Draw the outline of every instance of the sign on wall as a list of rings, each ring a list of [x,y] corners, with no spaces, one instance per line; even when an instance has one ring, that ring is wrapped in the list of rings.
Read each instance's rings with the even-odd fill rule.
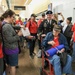
[[[24,6],[14,6],[14,10],[26,10],[26,7]]]

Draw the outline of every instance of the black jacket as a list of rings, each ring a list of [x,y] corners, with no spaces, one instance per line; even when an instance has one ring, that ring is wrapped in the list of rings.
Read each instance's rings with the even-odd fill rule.
[[[51,20],[51,25],[47,20],[46,18],[40,25],[38,29],[38,35],[40,33],[44,34],[48,34],[47,33],[52,31],[55,24],[56,24],[58,23],[54,20]]]
[[[71,31],[72,27],[72,24],[69,24],[66,28],[63,34],[64,34],[65,37],[70,37],[71,39],[73,32]]]

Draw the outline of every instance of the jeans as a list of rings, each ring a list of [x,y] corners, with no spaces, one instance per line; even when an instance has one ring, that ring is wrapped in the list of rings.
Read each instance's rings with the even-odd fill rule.
[[[30,55],[32,55],[34,53],[35,41],[36,40],[29,40],[29,47]]]
[[[37,34],[32,34],[30,35],[35,37],[35,39],[30,39],[28,40],[29,48],[30,56],[33,55],[35,46],[36,38],[37,38]]]
[[[72,57],[72,61],[75,61],[75,41],[73,44],[73,50]]]
[[[4,75],[6,75],[5,71],[3,74]]]
[[[38,39],[39,50],[40,48],[41,50],[41,40]]]
[[[67,62],[64,68],[63,67],[63,71],[61,68],[60,57],[56,55],[52,56],[54,57],[49,57],[50,63],[53,65],[54,69],[55,75],[62,75],[62,73],[68,74],[72,74],[72,69],[71,65],[72,59],[71,61],[71,56],[67,55]]]

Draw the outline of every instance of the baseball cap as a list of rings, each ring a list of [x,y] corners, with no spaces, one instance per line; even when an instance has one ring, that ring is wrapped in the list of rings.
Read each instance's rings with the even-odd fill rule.
[[[69,20],[71,22],[72,21],[72,17],[68,17],[67,20]]]
[[[57,32],[61,31],[61,27],[59,25],[55,25],[53,29],[56,31],[59,31]]]
[[[42,16],[45,16],[45,13],[42,13]]]
[[[34,14],[31,14],[31,17],[38,17]]]

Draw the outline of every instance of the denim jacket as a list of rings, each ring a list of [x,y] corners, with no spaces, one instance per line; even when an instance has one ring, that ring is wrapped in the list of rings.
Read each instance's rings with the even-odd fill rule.
[[[52,46],[53,45],[49,45],[48,42],[53,40],[54,38],[53,33],[51,32],[49,32],[46,36],[44,40],[42,41],[42,45],[45,49],[46,50],[50,49]],[[59,40],[58,38],[60,46],[62,44],[64,44],[65,48],[65,50],[69,50],[68,44],[66,39],[64,35],[60,33],[59,36]]]

